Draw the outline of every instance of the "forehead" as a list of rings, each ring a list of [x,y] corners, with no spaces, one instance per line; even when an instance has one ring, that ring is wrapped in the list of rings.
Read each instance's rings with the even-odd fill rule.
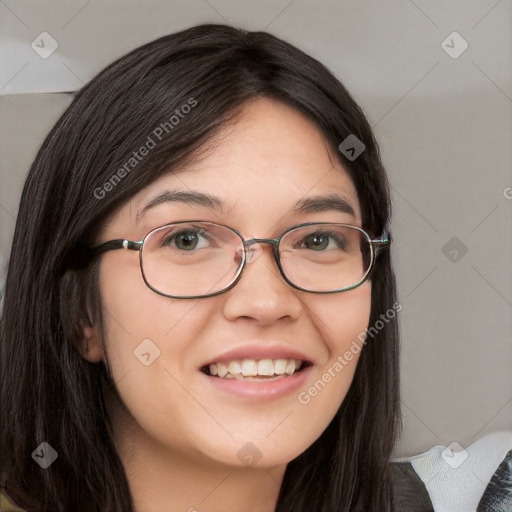
[[[271,224],[271,217],[284,217],[298,201],[315,196],[326,196],[336,194],[348,202],[354,210],[354,221],[360,221],[360,213],[356,190],[348,173],[341,164],[318,127],[301,113],[285,104],[270,99],[259,99],[248,103],[237,117],[212,140],[201,158],[182,170],[164,175],[131,199],[129,206],[130,217],[136,222],[149,201],[166,191],[195,191],[216,196],[223,202],[224,215],[235,216],[242,223],[252,218],[267,219]],[[191,204],[190,209],[198,205]]]

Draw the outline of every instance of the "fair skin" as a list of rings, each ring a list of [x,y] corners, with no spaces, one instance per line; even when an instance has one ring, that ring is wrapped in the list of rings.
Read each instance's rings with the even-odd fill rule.
[[[238,284],[219,296],[197,299],[177,299],[157,295],[143,283],[136,251],[115,250],[101,256],[100,281],[105,327],[102,339],[94,328],[86,329],[84,357],[93,362],[108,361],[123,404],[111,409],[117,445],[127,476],[137,512],[165,511],[232,512],[236,511],[273,512],[287,463],[306,450],[325,430],[342,402],[353,379],[359,353],[307,404],[299,402],[298,395],[312,386],[349,348],[351,343],[368,326],[371,302],[371,282],[342,293],[317,295],[298,290],[286,283],[278,271],[270,246],[262,245],[263,250],[245,269]],[[329,150],[321,131],[310,121],[292,108],[264,98],[249,103],[203,158],[178,173],[163,176],[129,200],[112,216],[98,242],[119,238],[139,240],[152,229],[174,221],[200,219],[232,226],[246,237],[274,238],[291,226],[305,222],[337,222],[362,226],[356,190],[346,171]],[[310,364],[299,386],[277,396],[267,395],[241,396],[212,384],[213,378],[200,370],[207,363],[220,359],[227,350],[248,348],[252,350],[299,351]],[[222,209],[181,202],[166,202],[150,208],[139,220],[136,216],[151,200],[166,190],[194,191],[217,196],[224,205]],[[336,194],[351,206],[355,214],[335,210],[301,213],[294,211],[297,202],[309,198]],[[160,349],[160,356],[147,367],[134,356],[135,348],[147,338]]]

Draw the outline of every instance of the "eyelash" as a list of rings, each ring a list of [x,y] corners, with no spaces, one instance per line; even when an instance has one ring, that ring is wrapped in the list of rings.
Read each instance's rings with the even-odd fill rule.
[[[176,231],[171,234],[166,234],[162,241],[162,245],[169,245],[169,241],[170,242],[176,239],[179,235],[186,234],[200,235],[209,240],[210,238],[206,235],[207,231],[203,228],[197,227],[192,227],[190,228],[184,229]]]
[[[176,247],[176,238],[183,234],[190,235],[199,235],[207,240],[211,243],[211,238],[207,234],[207,230],[201,227],[191,227],[189,228],[175,231],[166,235],[161,242],[161,246],[171,246]],[[332,231],[320,231],[316,232],[312,232],[299,240],[299,248],[305,248],[307,238],[312,236],[329,237],[329,242],[332,240],[336,243],[339,248],[344,249],[346,245],[345,241]]]

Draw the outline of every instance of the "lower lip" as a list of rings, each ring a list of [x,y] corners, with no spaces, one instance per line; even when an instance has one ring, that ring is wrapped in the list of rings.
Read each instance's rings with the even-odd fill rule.
[[[290,394],[299,389],[307,379],[312,370],[313,366],[310,366],[290,376],[286,376],[276,380],[260,381],[248,381],[232,379],[226,379],[203,374],[216,389],[241,397],[249,399],[262,400],[270,400],[280,398]]]

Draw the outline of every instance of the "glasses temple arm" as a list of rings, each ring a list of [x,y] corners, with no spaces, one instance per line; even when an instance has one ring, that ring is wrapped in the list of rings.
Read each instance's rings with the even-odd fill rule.
[[[83,245],[79,245],[72,251],[69,264],[70,268],[81,268],[88,264],[93,259],[107,251],[125,248],[131,250],[139,250],[142,246],[142,242],[135,242],[123,239],[115,239],[91,247]]]
[[[384,232],[380,238],[378,239],[371,240],[371,242],[376,250],[377,251],[378,251],[387,247],[391,244],[391,236],[389,232]]]
[[[114,239],[89,248],[88,247],[89,252],[92,256],[96,256],[105,252],[122,248],[136,251],[140,250],[142,246],[142,242],[136,242],[124,239]]]

